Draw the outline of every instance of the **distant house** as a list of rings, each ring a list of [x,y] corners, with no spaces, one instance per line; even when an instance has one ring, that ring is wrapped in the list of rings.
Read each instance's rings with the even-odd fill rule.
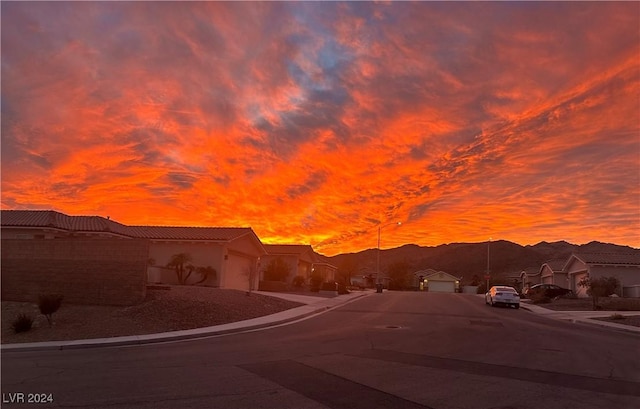
[[[541,269],[536,267],[531,267],[525,269],[520,272],[520,282],[521,288],[518,290],[523,290],[536,284],[541,284]]]
[[[563,269],[563,268],[567,260],[553,259],[555,260],[550,260],[543,264],[540,268],[540,273],[541,283],[546,284],[554,284],[564,288],[569,288],[569,284],[567,274]]]
[[[561,273],[566,274],[570,288],[574,293],[580,297],[587,297],[586,289],[577,284],[584,278],[588,277],[592,279],[602,277],[616,277],[621,283],[622,290],[620,295],[637,296],[636,290],[640,285],[640,253],[622,254],[600,253],[584,253],[578,254],[574,253],[569,258],[564,265]]]
[[[289,267],[289,275],[285,281],[290,284],[295,276],[299,276],[303,277],[304,281],[308,284],[313,274],[317,274],[323,282],[336,280],[337,267],[336,267],[325,261],[316,253],[310,245],[284,244],[266,244],[264,247],[266,251],[265,255],[261,257],[260,266],[260,279],[264,281],[264,271],[273,260],[279,258],[285,262]]]
[[[256,272],[259,260],[266,252],[261,242],[251,228],[219,227],[175,227],[153,226],[128,226],[100,216],[70,216],[54,211],[40,211],[2,210],[0,222],[2,239],[46,240],[60,238],[81,238],[94,239],[99,238],[144,239],[149,240],[149,252],[148,281],[154,283],[177,284],[177,278],[175,272],[166,266],[174,254],[187,253],[191,256],[191,265],[198,267],[211,267],[216,270],[216,275],[201,284],[223,288],[248,290],[250,277],[254,282],[251,288],[257,288],[258,275]],[[193,273],[190,282],[198,281],[198,273]]]
[[[453,293],[459,291],[460,285],[460,278],[442,271],[438,271],[431,269],[427,269],[414,272],[413,274],[414,280],[414,286],[418,288],[421,291],[425,290],[431,292],[442,292]]]

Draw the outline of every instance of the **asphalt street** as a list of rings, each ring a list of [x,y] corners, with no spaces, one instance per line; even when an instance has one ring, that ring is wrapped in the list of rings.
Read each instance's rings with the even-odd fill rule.
[[[344,306],[299,322],[255,331],[193,340],[142,345],[81,349],[21,352],[2,353],[2,381],[3,407],[130,408],[462,408],[575,408],[630,409],[640,407],[639,335],[540,317],[528,311],[486,306],[482,298],[473,295],[406,292],[386,292],[362,298]],[[22,393],[24,397],[45,396],[50,403],[9,403],[20,398]]]

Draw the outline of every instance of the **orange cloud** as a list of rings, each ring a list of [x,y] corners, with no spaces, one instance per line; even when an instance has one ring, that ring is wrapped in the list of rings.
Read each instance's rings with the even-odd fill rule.
[[[381,245],[386,248],[407,243],[430,245],[460,241],[485,241],[490,237],[528,244],[564,239],[577,243],[599,240],[640,247],[640,116],[640,44],[637,5],[628,3],[192,3],[178,7],[172,3],[30,3],[2,2],[2,205],[3,209],[48,208],[71,214],[100,214],[127,224],[250,226],[267,243],[308,243],[327,255],[376,247],[378,227],[401,219],[403,226],[385,226]]]

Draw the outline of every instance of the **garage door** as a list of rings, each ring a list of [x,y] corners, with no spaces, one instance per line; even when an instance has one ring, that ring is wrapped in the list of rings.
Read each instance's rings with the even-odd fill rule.
[[[586,291],[586,288],[584,287],[579,286],[578,284],[581,280],[587,276],[587,273],[581,273],[579,274],[575,274],[573,277],[574,281],[573,282],[574,293],[579,297],[588,297],[588,295]]]
[[[447,292],[451,293],[455,292],[455,286],[454,282],[450,281],[435,281],[429,280],[428,283],[428,288],[430,292]]]

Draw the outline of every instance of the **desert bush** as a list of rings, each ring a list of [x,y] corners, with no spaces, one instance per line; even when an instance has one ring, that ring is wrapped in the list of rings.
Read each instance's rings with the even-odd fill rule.
[[[337,283],[335,282],[323,282],[321,286],[321,290],[324,291],[337,291]]]
[[[620,283],[616,277],[600,277],[593,279],[589,277],[583,277],[577,285],[586,288],[588,295],[592,297],[593,305],[593,310],[603,309],[598,304],[598,298],[603,297],[607,297],[615,293],[616,288],[619,287]]]
[[[294,277],[292,281],[292,286],[297,289],[299,289],[303,287],[305,283],[305,280],[303,276],[298,275]]]
[[[320,291],[320,287],[322,283],[322,277],[317,271],[313,271],[310,280],[310,291],[313,292],[318,292]]]
[[[20,313],[14,320],[11,325],[15,333],[28,332],[32,327],[33,321],[34,321],[32,317],[26,314]]]
[[[290,265],[283,259],[280,257],[271,260],[264,270],[264,280],[269,281],[286,281],[286,280],[290,273],[291,269]]]
[[[63,301],[63,296],[59,295],[51,294],[45,295],[39,295],[38,306],[40,311],[47,319],[50,327],[52,323],[52,315],[57,312],[61,305],[62,299]]]

